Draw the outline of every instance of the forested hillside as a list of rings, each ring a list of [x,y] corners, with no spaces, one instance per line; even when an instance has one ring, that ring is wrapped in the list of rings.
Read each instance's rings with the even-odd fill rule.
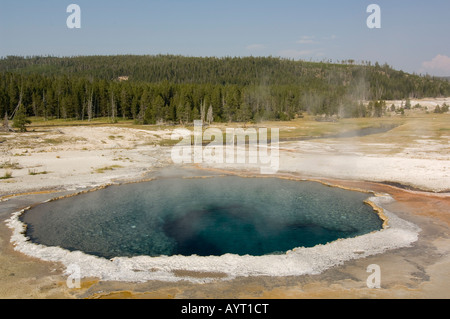
[[[159,122],[188,123],[201,118],[220,122],[233,121],[255,121],[263,119],[288,120],[302,113],[337,115],[344,117],[358,117],[371,115],[359,101],[450,96],[450,82],[442,79],[414,75],[395,70],[387,65],[354,65],[351,61],[339,64],[296,61],[269,57],[223,58],[201,58],[165,55],[153,56],[93,56],[60,58],[56,57],[9,57],[0,59],[0,114],[13,115],[19,105],[23,105],[28,116],[41,116],[47,118],[71,118],[89,120],[96,117],[125,118],[148,124]]]

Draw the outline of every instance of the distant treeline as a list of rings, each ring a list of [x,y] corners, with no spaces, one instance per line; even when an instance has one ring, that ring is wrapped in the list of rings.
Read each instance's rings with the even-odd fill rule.
[[[188,123],[201,118],[206,119],[209,110],[215,122],[233,121],[288,120],[302,113],[336,115],[344,117],[374,116],[360,101],[372,101],[428,97],[450,96],[450,82],[442,79],[396,71],[387,65],[372,64],[355,65],[350,61],[343,63],[308,62],[268,57],[222,58],[201,58],[166,55],[150,56],[121,56],[45,57],[8,57],[0,60],[0,115],[13,114],[19,105],[24,106],[27,116],[38,116],[48,118],[66,118],[86,120],[102,117],[133,119],[137,122],[147,124],[160,122]]]

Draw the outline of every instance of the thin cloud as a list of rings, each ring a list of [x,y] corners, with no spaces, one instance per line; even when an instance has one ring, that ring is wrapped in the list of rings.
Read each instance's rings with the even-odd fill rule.
[[[301,44],[320,44],[321,42],[321,40],[329,41],[337,39],[337,36],[333,34],[334,35],[329,36],[325,36],[318,39],[314,36],[303,36],[298,40],[294,43]]]
[[[420,71],[422,73],[428,73],[433,75],[442,76],[449,76],[450,74],[450,57],[443,55],[439,54],[430,61],[426,61],[422,63],[422,67]]]
[[[314,36],[303,36],[297,41],[296,42],[296,43],[301,44],[312,44],[316,43],[315,38]]]
[[[266,46],[262,44],[251,44],[246,47],[246,50],[261,50],[266,48]]]
[[[334,35],[332,35],[328,37],[324,37],[323,39],[326,40],[333,40],[337,39],[337,36],[333,34]]]
[[[290,50],[285,50],[281,51],[278,53],[280,57],[290,58],[297,59],[307,57],[312,57],[323,56],[323,53],[316,50],[302,50],[288,49]]]

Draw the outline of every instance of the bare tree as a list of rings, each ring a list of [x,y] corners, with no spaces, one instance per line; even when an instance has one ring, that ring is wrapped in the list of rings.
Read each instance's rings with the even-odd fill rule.
[[[15,115],[22,103],[23,91],[23,86],[21,85],[20,93],[19,97],[19,101],[16,107],[11,115],[10,119],[12,119],[16,116]]]
[[[201,120],[202,124],[205,120],[205,104],[203,100],[200,106]]]
[[[111,119],[114,124],[117,120],[116,119],[117,108],[114,97],[114,93],[112,91],[111,94]]]
[[[48,119],[48,114],[47,109],[48,109],[47,105],[47,101],[45,96],[45,92],[43,92],[42,101],[43,108],[44,114],[44,118],[46,122]]]
[[[90,94],[88,98],[87,107],[88,121],[91,121],[93,113],[93,89],[91,89]]]
[[[14,132],[14,131],[9,124],[8,115],[8,114],[6,111],[4,118],[3,124],[0,130],[6,132]]]
[[[210,124],[213,122],[213,110],[212,105],[210,105],[207,113],[207,117],[206,119],[209,125]]]

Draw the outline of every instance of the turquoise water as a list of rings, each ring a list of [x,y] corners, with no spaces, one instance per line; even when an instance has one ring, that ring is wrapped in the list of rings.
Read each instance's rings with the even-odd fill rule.
[[[291,181],[274,178],[244,178],[231,176],[200,179],[166,178],[149,182],[116,186],[76,196],[38,205],[23,215],[22,219],[28,226],[26,235],[34,242],[50,246],[57,246],[107,258],[118,257],[176,255],[218,256],[228,253],[243,255],[260,255],[282,253],[296,247],[310,247],[343,238],[353,237],[381,229],[383,223],[372,208],[363,203],[368,194],[324,186],[320,183]]]

